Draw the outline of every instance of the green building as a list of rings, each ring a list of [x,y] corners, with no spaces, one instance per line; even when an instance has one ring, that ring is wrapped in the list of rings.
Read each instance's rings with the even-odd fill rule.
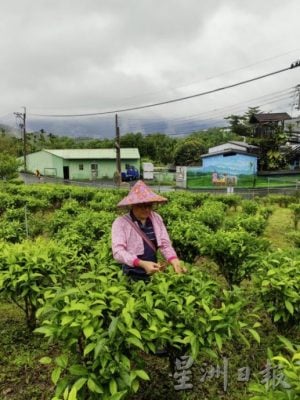
[[[42,175],[74,180],[93,180],[107,178],[112,179],[116,170],[116,149],[44,149],[40,151],[33,153],[27,155],[26,160],[27,171],[35,173],[37,169]],[[120,156],[121,160],[121,168],[122,172],[126,170],[126,165],[134,166],[140,172],[140,156],[138,148],[122,148]],[[23,161],[24,158],[19,159]]]

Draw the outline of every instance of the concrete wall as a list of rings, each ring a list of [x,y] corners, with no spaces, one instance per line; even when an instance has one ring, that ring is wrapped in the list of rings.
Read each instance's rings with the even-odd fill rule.
[[[69,167],[69,179],[74,180],[91,180],[107,178],[112,179],[116,170],[116,160],[112,159],[105,160],[77,160],[63,159],[45,151],[41,151],[27,155],[27,171],[34,173],[38,169],[42,175],[55,176],[60,178],[64,178],[64,167]],[[127,164],[133,165],[140,171],[140,159],[127,159],[125,160],[121,160],[121,168],[124,172]],[[97,169],[92,170],[91,165],[93,164],[97,165]],[[79,169],[81,164],[83,169]]]
[[[75,180],[88,180],[101,179],[105,178],[112,179],[116,170],[116,160],[64,160],[64,165],[69,167],[70,175],[70,179]],[[121,160],[121,170],[125,172],[126,164],[134,165],[140,171],[140,164],[139,160]],[[97,165],[97,169],[92,170],[92,165]],[[83,165],[83,170],[79,170],[79,165]]]
[[[63,160],[56,156],[47,152],[43,151],[38,152],[27,155],[26,160],[27,166],[27,170],[33,173],[38,169],[42,175],[49,175],[58,177],[63,176]]]

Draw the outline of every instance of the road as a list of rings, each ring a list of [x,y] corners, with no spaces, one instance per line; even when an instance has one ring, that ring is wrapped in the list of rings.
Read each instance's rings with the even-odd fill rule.
[[[26,184],[37,184],[48,183],[72,185],[87,187],[111,188],[117,188],[116,184],[112,180],[100,181],[85,181],[87,182],[79,181],[65,180],[60,178],[43,176],[39,178],[32,174],[20,173],[20,177],[24,182]],[[151,187],[154,191],[161,192],[169,192],[175,190],[172,186],[156,185],[151,185]],[[126,183],[122,188],[130,187],[136,182],[129,182],[127,186]]]
[[[112,180],[100,181],[89,181],[85,182],[79,181],[66,180],[59,178],[47,177],[43,176],[39,179],[34,175],[30,174],[20,173],[20,177],[24,182],[25,184],[50,183],[64,184],[68,185],[68,184],[86,187],[113,188],[117,188],[116,184]],[[299,191],[297,187],[281,187],[259,188],[248,189],[242,188],[234,188],[234,193],[244,198],[253,198],[257,196],[265,196],[271,194],[293,195]],[[227,193],[227,188],[221,189],[176,189],[172,186],[158,185],[151,185],[151,188],[155,191],[160,193],[181,190],[185,191],[186,190],[197,193],[205,192],[207,193],[223,195]],[[127,188],[132,186],[136,182],[128,182],[128,184],[124,183],[124,187],[123,185],[122,188]]]

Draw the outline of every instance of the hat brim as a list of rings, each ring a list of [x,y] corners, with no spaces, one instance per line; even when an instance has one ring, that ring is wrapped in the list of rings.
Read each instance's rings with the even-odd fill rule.
[[[136,182],[136,183],[131,189],[128,195],[120,201],[117,205],[119,207],[126,207],[132,205],[148,203],[162,203],[167,201],[168,199],[153,192],[143,181],[140,180]]]
[[[130,199],[127,200],[126,196],[122,201],[120,201],[117,205],[117,207],[126,207],[134,205],[150,203],[157,204],[167,203],[168,199],[161,196],[157,196],[159,197],[155,199],[150,199],[143,201],[130,201]]]

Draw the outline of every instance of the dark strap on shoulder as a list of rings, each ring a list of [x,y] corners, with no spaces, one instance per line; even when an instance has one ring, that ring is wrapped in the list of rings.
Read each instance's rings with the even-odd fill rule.
[[[153,250],[156,252],[157,250],[153,243],[152,242],[146,235],[131,219],[128,215],[123,216],[123,217],[133,228],[151,248]]]

